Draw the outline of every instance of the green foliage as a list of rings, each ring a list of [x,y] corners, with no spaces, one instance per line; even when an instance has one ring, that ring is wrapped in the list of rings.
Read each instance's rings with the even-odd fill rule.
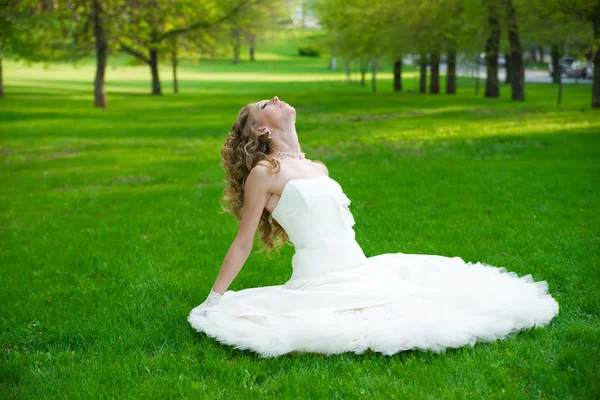
[[[146,65],[145,61],[133,56],[125,56],[127,60],[125,64],[127,66],[139,66]]]
[[[316,57],[320,57],[321,52],[319,48],[317,46],[311,45],[306,45],[304,46],[300,46],[298,49],[298,54],[301,56]]]
[[[73,45],[71,31],[76,24],[71,20],[65,18],[65,10],[59,7],[53,2],[7,0],[5,4],[0,5],[0,50],[10,58],[35,62],[75,60],[81,56],[81,50]]]

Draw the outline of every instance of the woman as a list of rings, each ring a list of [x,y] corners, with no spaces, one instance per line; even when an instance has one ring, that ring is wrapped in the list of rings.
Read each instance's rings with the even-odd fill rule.
[[[232,206],[231,211],[240,221],[240,228],[206,301],[191,311],[188,320],[195,329],[238,349],[249,349],[264,357],[272,357],[295,351],[335,354],[350,351],[360,354],[368,348],[389,355],[411,349],[442,351],[449,347],[474,346],[476,341],[492,341],[505,338],[525,328],[546,326],[558,313],[559,305],[549,293],[546,281],[534,282],[530,274],[522,277],[505,269],[479,263],[466,263],[459,257],[395,253],[366,257],[355,238],[354,219],[349,207],[350,201],[338,183],[330,177],[324,164],[306,159],[302,153],[295,128],[295,109],[276,97],[250,104],[241,110],[222,151],[222,164],[226,171],[228,184],[224,198]],[[257,228],[267,251],[290,240],[295,247],[292,263],[292,276],[285,284],[232,291],[227,289],[249,256]]]

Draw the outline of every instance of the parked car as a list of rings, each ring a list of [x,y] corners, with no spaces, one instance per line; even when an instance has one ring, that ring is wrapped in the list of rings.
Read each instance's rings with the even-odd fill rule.
[[[505,54],[498,54],[497,56],[497,60],[498,66],[505,66],[506,64],[506,59],[504,55]],[[482,52],[480,54],[480,58],[481,62],[485,62],[486,53]]]
[[[562,74],[566,74],[571,65],[576,59],[572,57],[562,57],[560,60],[561,72]],[[552,63],[548,63],[548,69],[550,77],[554,76],[553,75],[553,68]]]
[[[506,64],[506,59],[504,55],[503,54],[499,54],[497,58],[498,62],[497,60],[499,66],[505,66]]]
[[[585,78],[588,79],[593,79],[594,70],[594,66],[593,62],[589,62],[586,64],[585,73]]]
[[[566,74],[568,77],[579,78],[585,78],[586,76],[587,63],[579,60],[575,60],[570,66],[567,70]]]

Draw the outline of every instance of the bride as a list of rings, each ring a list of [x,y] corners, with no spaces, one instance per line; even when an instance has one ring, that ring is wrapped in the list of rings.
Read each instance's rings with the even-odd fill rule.
[[[461,258],[436,255],[390,253],[366,257],[355,238],[354,219],[349,207],[350,201],[337,181],[329,177],[327,168],[323,163],[306,159],[301,151],[295,127],[296,109],[276,97],[249,104],[241,110],[221,152],[228,185],[223,200],[232,207],[228,210],[240,221],[239,229],[206,300],[190,312],[188,319],[193,328],[237,349],[248,349],[264,357],[273,357],[295,351],[334,354],[351,351],[359,355],[368,349],[390,355],[412,349],[440,352],[453,348],[506,338],[525,328],[546,326],[558,313],[559,305],[549,293],[546,281],[535,282],[530,274],[521,277],[503,268],[480,263],[465,263]],[[295,247],[290,280],[281,285],[252,288],[237,291],[227,290],[250,254],[257,230],[268,253],[289,240]]]

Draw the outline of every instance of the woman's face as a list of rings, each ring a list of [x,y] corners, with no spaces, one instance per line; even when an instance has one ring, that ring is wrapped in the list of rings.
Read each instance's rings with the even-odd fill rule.
[[[256,120],[259,124],[259,129],[264,127],[267,128],[277,128],[281,129],[285,124],[291,121],[293,124],[295,121],[295,109],[288,104],[282,101],[275,95],[272,99],[259,101],[253,105],[252,112]]]

